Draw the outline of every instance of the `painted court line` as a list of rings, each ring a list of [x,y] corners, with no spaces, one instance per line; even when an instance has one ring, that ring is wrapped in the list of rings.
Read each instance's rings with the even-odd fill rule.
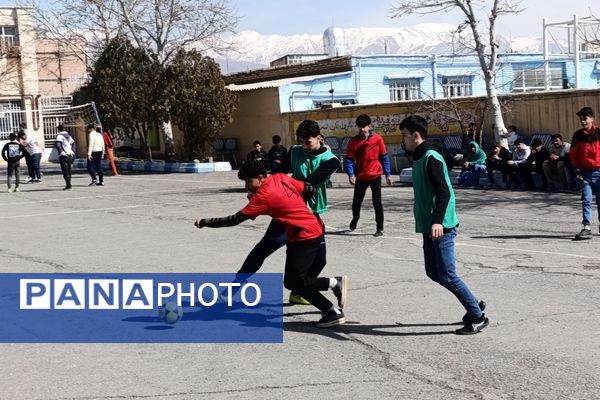
[[[202,189],[211,189],[234,188],[239,186],[225,186],[222,185],[218,186],[200,187],[194,190],[192,189],[180,190],[182,189],[174,190],[151,191],[141,192],[130,192],[114,194],[107,194],[87,196],[71,197],[30,201],[21,201],[6,203],[0,203],[0,206],[11,206],[29,204],[38,204],[62,201],[76,200],[99,199],[114,197],[136,196],[148,194],[162,194],[175,193],[179,194],[184,193],[192,193]],[[21,192],[21,194],[25,194],[28,192]]]
[[[94,209],[72,210],[62,211],[47,213],[26,214],[20,215],[16,215],[6,216],[0,217],[0,220],[23,218],[27,218],[45,216],[50,216],[70,214],[85,213],[106,211],[126,209],[140,208],[145,207],[152,207],[157,206],[162,207],[172,205],[187,204],[191,203],[188,201],[181,201],[177,202],[146,204],[131,205],[116,207],[98,208]],[[193,203],[198,203],[209,200],[198,200]]]
[[[526,249],[522,248],[498,247],[499,246],[482,245],[460,242],[456,242],[455,245],[458,246],[472,247],[476,248],[496,250],[501,250],[509,252],[524,253],[535,253],[539,254],[560,256],[581,258],[586,259],[591,259],[600,260],[600,256],[588,256],[584,255],[567,253],[537,250]],[[398,236],[384,236],[378,239],[397,239],[421,243],[422,239],[418,238],[414,238]]]

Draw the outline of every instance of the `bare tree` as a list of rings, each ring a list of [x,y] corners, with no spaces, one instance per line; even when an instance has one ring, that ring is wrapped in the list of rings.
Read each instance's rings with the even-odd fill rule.
[[[229,50],[231,44],[222,39],[222,34],[234,32],[239,18],[228,5],[228,0],[57,0],[48,7],[42,7],[42,4],[32,5],[40,11],[36,14],[36,24],[45,36],[61,39],[68,44],[73,36],[85,38],[89,44],[87,57],[93,62],[112,38],[121,33],[139,48],[144,50],[155,63],[158,69],[168,65],[172,56],[181,48],[194,48],[202,52],[209,50],[219,53]],[[167,154],[171,153],[173,141],[170,123],[164,120],[160,126],[164,136]],[[33,2],[40,0],[23,0]]]
[[[391,10],[391,18],[397,18],[411,14],[428,14],[436,12],[448,12],[456,10],[460,11],[466,18],[457,28],[455,32],[460,42],[477,55],[486,85],[487,101],[491,114],[494,128],[494,138],[497,142],[506,134],[506,130],[503,119],[501,105],[498,99],[496,84],[496,73],[499,44],[496,37],[496,22],[499,16],[507,14],[514,14],[523,11],[518,8],[519,2],[512,3],[508,0],[399,0]],[[490,1],[491,7],[485,16],[487,22],[483,23],[477,13],[483,13]],[[486,28],[488,33],[482,33]],[[471,35],[465,34],[470,30]]]
[[[210,50],[220,53],[230,49],[231,44],[221,38],[221,34],[235,32],[239,18],[229,6],[227,0],[56,0],[49,5],[38,0],[23,0],[38,11],[35,16],[36,26],[41,35],[67,41],[76,36],[86,39],[92,51],[91,58],[106,46],[110,40],[118,34],[123,34],[139,47],[144,50],[161,65],[165,65],[179,48],[193,47],[202,52]]]

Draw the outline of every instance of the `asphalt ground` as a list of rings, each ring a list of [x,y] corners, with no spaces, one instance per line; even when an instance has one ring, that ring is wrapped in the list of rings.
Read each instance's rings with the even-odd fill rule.
[[[460,232],[457,238],[457,270],[479,298],[486,300],[490,326],[473,337],[452,334],[465,311],[451,294],[425,277],[420,236],[414,233],[411,186],[384,187],[385,235],[376,239],[374,217],[368,193],[357,231],[347,232],[353,191],[343,174],[336,174],[329,195],[330,211],[326,213],[328,262],[324,276],[348,275],[350,284],[346,311],[347,325],[326,331],[313,326],[319,315],[313,307],[284,304],[284,344],[0,344],[1,399],[342,399],[600,399],[600,240],[596,223],[592,240],[572,241],[581,223],[580,198],[575,194],[471,190],[457,190]],[[226,216],[245,206],[246,198],[235,172],[202,174],[126,174],[107,178],[104,187],[88,187],[89,177],[81,172],[73,178],[73,191],[64,191],[61,175],[46,173],[43,183],[22,185],[22,193],[0,193],[0,272],[234,272],[267,228],[268,216],[230,228],[197,230],[192,224],[197,217]],[[263,272],[282,272],[285,253],[282,248],[265,262]]]

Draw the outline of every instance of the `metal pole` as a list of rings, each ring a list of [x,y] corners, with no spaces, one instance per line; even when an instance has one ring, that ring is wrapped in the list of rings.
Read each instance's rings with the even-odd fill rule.
[[[548,38],[547,31],[548,27],[546,18],[543,18],[543,40],[544,62],[544,89],[549,91],[550,87],[549,64],[549,53]]]
[[[575,13],[573,21],[574,23],[574,57],[575,79],[575,88],[580,88],[580,54],[579,31],[579,22],[578,17]]]

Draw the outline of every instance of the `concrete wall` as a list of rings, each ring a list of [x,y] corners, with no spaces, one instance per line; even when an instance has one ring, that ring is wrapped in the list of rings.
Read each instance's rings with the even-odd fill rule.
[[[493,141],[491,121],[488,114],[482,119],[485,97],[478,97],[451,101],[445,100],[412,102],[379,104],[367,106],[350,106],[329,110],[316,110],[281,114],[289,131],[293,132],[299,123],[306,118],[318,121],[325,136],[354,136],[357,132],[354,121],[357,116],[364,113],[370,115],[375,129],[384,137],[386,144],[396,144],[401,142],[398,127],[399,122],[405,117],[414,113],[424,116],[430,124],[430,136],[441,136],[461,133],[460,124],[456,122],[458,116],[466,126],[470,121],[481,125],[490,142]],[[589,106],[600,116],[600,89],[571,90],[540,92],[529,94],[509,95],[500,98],[507,104],[507,109],[504,113],[504,121],[506,125],[512,124],[517,126],[519,133],[526,135],[537,133],[559,133],[569,142],[574,131],[580,128],[579,121],[575,113],[584,106]]]
[[[253,140],[260,140],[264,148],[268,151],[272,145],[272,135],[279,134],[283,139],[283,145],[288,146],[292,144],[292,139],[282,118],[279,109],[279,97],[277,88],[265,88],[248,91],[243,91],[237,92],[240,97],[238,107],[233,116],[233,122],[225,126],[220,136],[224,138],[237,138],[239,142],[238,150],[236,155],[238,162],[245,159],[248,152],[253,151]]]

